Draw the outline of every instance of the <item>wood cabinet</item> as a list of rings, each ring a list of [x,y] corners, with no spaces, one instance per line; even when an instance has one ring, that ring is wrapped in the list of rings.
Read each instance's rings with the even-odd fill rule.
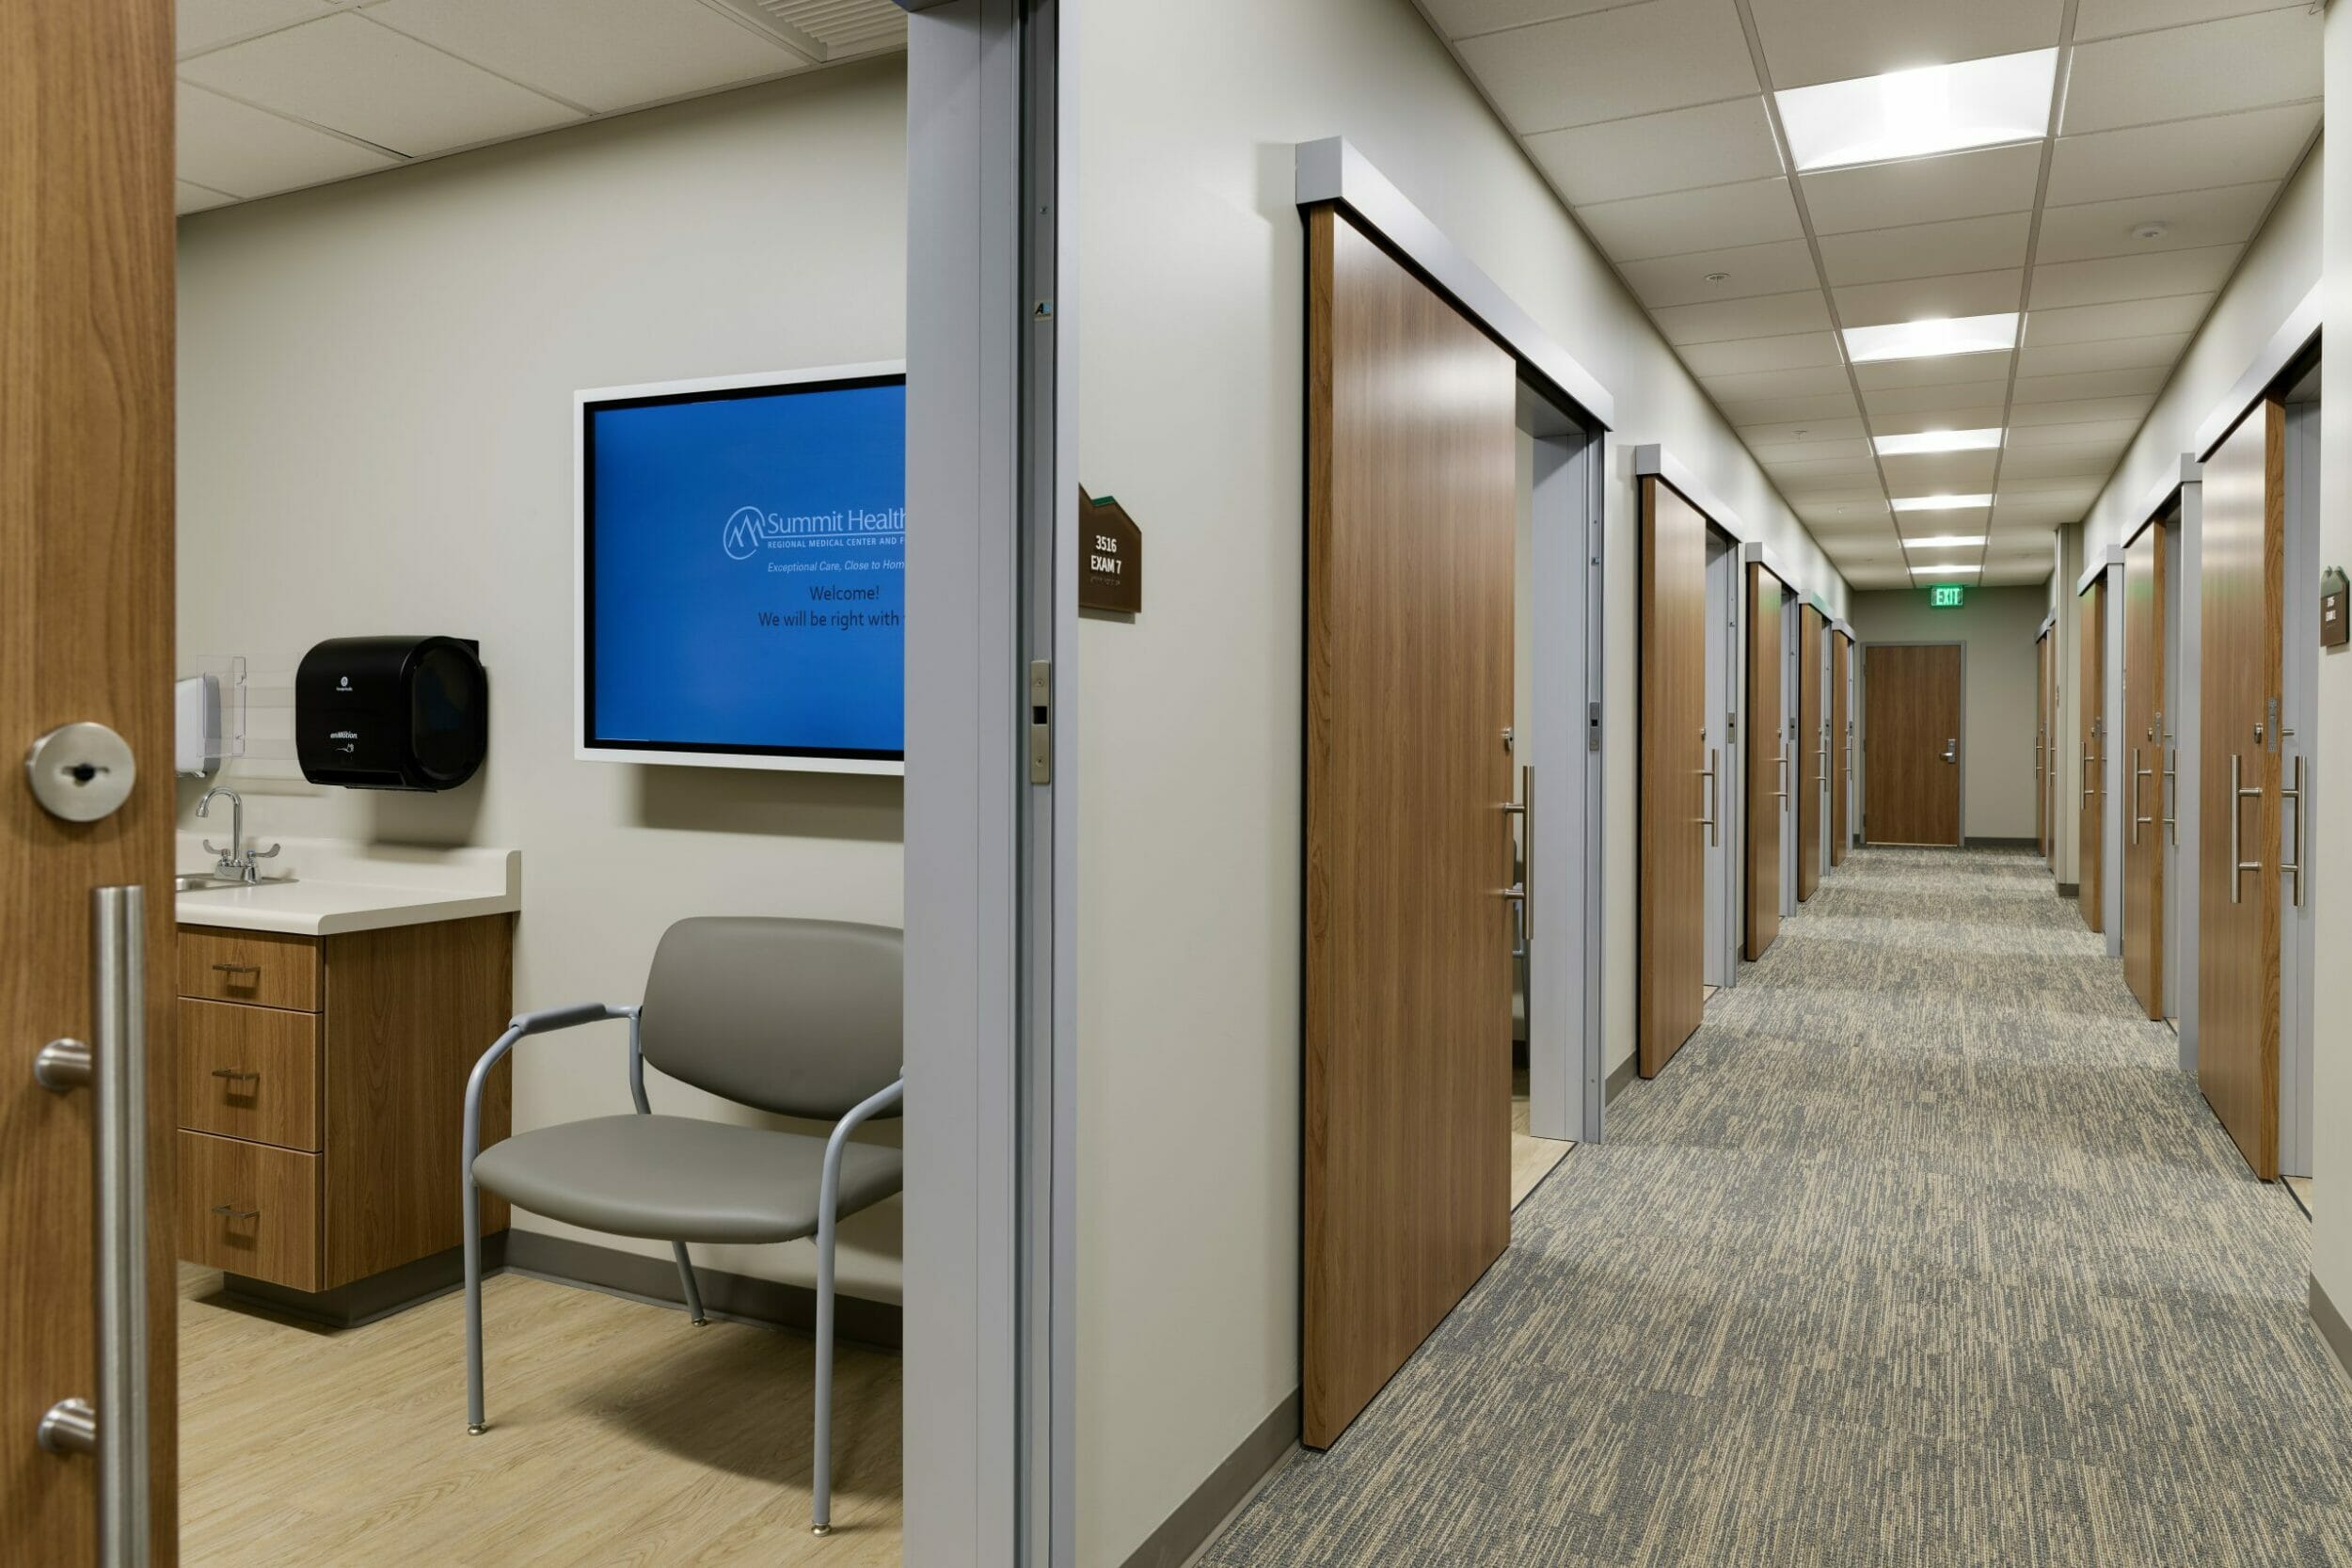
[[[327,1294],[448,1253],[452,1277],[461,1240],[459,1170],[465,1082],[473,1063],[502,1030],[512,1011],[511,916],[504,914],[309,938],[187,926],[179,931],[179,1240],[183,1258],[285,1291]],[[484,1143],[503,1139],[510,1127],[511,1093],[503,1063],[485,1097]],[[485,1231],[505,1227],[507,1205],[484,1194]]]

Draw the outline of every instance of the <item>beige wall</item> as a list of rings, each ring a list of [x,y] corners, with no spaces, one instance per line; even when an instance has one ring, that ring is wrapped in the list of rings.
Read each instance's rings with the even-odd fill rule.
[[[414,797],[313,788],[283,761],[231,766],[256,832],[519,847],[525,908],[517,927],[517,1006],[637,997],[659,932],[689,913],[770,912],[898,924],[901,909],[899,791],[896,781],[585,763],[572,759],[573,389],[903,356],[906,105],[900,60],[828,71],[184,220],[180,229],[179,648],[184,668],[201,654],[287,652],[333,635],[430,632],[479,637],[492,678],[491,750],[479,783],[446,796]],[[623,1033],[612,1025],[522,1046],[515,1085],[517,1128],[628,1110]],[[898,1291],[898,1213],[894,1204],[845,1226],[844,1288],[889,1297]],[[813,1276],[813,1254],[795,1248],[698,1248],[712,1266],[800,1279]],[[656,1109],[738,1115],[680,1085],[655,1083]]]
[[[1607,976],[1603,1003],[1612,1061],[1632,1052],[1632,802],[1636,535],[1630,448],[1659,441],[1842,609],[1843,589],[1761,473],[1406,0],[1200,0],[1191,5],[1095,7],[1079,28],[1080,134],[1081,480],[1096,494],[1116,493],[1146,531],[1152,566],[1143,613],[1132,624],[1087,622],[1081,638],[1079,1563],[1119,1564],[1298,1383],[1299,929],[1304,245],[1293,198],[1293,145],[1343,135],[1615,395],[1618,418],[1607,483]]]
[[[2034,748],[2036,719],[2036,637],[2049,610],[2046,587],[1968,588],[1961,610],[1932,610],[1926,589],[1858,592],[1851,596],[1848,614],[1867,670],[1867,646],[1873,642],[1961,642],[1963,646],[1963,822],[1968,838],[2031,838],[2035,837]]]

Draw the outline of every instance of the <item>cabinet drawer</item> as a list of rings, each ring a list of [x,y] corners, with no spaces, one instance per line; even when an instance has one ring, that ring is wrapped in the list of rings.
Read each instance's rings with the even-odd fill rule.
[[[227,1003],[182,999],[178,1006],[181,1128],[310,1151],[318,1151],[320,1015]]]
[[[206,927],[182,927],[177,942],[181,996],[316,1012],[321,1008],[321,952],[315,938]]]
[[[179,1243],[182,1257],[190,1261],[301,1291],[317,1291],[319,1243],[319,1156],[183,1130],[179,1134]]]

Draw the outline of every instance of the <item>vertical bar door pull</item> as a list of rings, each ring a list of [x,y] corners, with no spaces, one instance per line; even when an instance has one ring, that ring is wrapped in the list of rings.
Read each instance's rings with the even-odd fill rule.
[[[98,888],[91,893],[92,1041],[87,1047],[69,1038],[54,1041],[37,1056],[36,1078],[55,1093],[87,1085],[94,1091],[92,1146],[96,1400],[64,1399],[50,1407],[38,1423],[36,1441],[50,1454],[94,1456],[98,1466],[97,1568],[147,1568],[151,1559],[145,1223],[146,1177],[143,890],[136,885]]]
[[[2161,776],[2165,784],[2160,784],[2160,807],[2165,813],[2162,819],[2169,843],[2177,847],[2177,747],[2167,750],[2167,764]],[[2170,788],[2168,795],[2166,788],[2168,783]]]
[[[1706,781],[1706,809],[1697,825],[1707,832],[1708,845],[1719,845],[1718,807],[1719,792],[1718,761],[1718,749],[1709,747],[1707,753],[1708,766],[1700,773]]]
[[[2243,858],[2242,834],[2242,808],[2244,800],[2249,798],[2259,799],[2263,792],[2260,786],[2249,788],[2242,785],[2242,754],[2233,752],[2231,756],[2231,782],[2232,797],[2230,810],[2231,860],[2233,864],[2231,883],[2231,899],[2233,904],[2242,902],[2242,879],[2244,872],[2262,870],[2264,863],[2258,859],[2249,861]]]
[[[2294,803],[2294,826],[2289,844],[2290,859],[2283,860],[2280,868],[2282,874],[2294,878],[2293,906],[2300,908],[2304,901],[2302,849],[2304,801],[2303,757],[2299,753],[2293,758],[2293,785],[2281,789],[2281,799]]]
[[[2139,814],[2141,794],[2139,781],[2145,778],[2156,776],[2155,770],[2140,767],[2140,749],[2133,746],[2131,752],[2133,770],[2133,783],[2131,788],[2132,821],[2131,843],[2136,847],[2138,842],[2138,827],[2144,824],[2153,825],[2156,819]]]

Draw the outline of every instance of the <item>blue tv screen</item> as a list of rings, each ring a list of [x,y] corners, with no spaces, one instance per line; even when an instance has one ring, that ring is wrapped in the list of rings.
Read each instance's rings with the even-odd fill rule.
[[[826,380],[581,398],[581,745],[589,752],[644,753],[640,761],[743,761],[746,765],[872,768],[903,762],[905,390],[902,373]]]

